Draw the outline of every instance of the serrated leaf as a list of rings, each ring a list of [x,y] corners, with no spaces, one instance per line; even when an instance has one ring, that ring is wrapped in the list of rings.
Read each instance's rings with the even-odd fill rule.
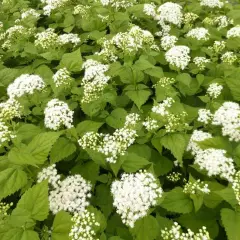
[[[35,220],[42,221],[46,219],[48,215],[49,210],[48,195],[48,186],[47,181],[44,181],[34,186],[25,192],[19,201],[15,210],[22,209],[27,210],[30,214],[31,218]]]
[[[32,230],[25,230],[22,228],[11,228],[5,233],[1,239],[2,240],[38,240],[40,239],[37,233],[38,232],[36,232]]]
[[[161,207],[165,208],[166,209],[171,212],[182,213],[188,213],[192,211],[193,209],[193,205],[192,201],[189,197],[189,196],[184,193],[183,194],[183,189],[179,187],[177,187],[175,188],[169,192],[167,192],[165,197],[162,203],[161,202]]]
[[[215,193],[219,196],[224,200],[233,206],[236,206],[237,204],[237,202],[236,197],[232,188],[231,187],[227,187],[221,190],[215,191],[213,192]]]
[[[80,135],[78,136],[82,136],[87,132],[91,132],[89,131],[97,132],[99,128],[103,125],[103,122],[97,122],[89,120],[86,120],[81,122],[77,125],[76,130],[78,131],[76,132]]]
[[[164,75],[163,71],[161,67],[153,67],[155,68],[148,69],[144,71],[145,73],[153,77],[160,78],[164,77]]]
[[[27,141],[31,139],[33,137],[41,133],[42,131],[40,127],[32,124],[23,124],[17,131],[17,138],[21,140],[22,141]]]
[[[146,102],[151,94],[151,91],[148,89],[144,90],[146,89],[141,89],[139,90],[131,91],[127,91],[126,94],[137,106],[140,109],[142,105]]]
[[[0,195],[0,200],[12,194],[22,188],[27,182],[27,176],[25,172],[20,169],[13,168],[9,168],[5,170],[0,172],[0,190],[1,188]]]
[[[61,137],[61,138],[58,139],[53,146],[50,153],[50,161],[51,163],[55,163],[60,161],[74,153],[76,151],[76,147],[74,143],[69,140],[69,139]]]
[[[229,240],[239,240],[240,232],[240,213],[230,209],[225,208],[221,210],[221,216],[222,222]]]
[[[71,216],[69,213],[62,211],[61,211],[57,213],[54,219],[53,225],[52,236],[52,240],[66,240],[70,239],[69,234],[69,233],[71,229],[72,224],[73,224],[71,220]]]

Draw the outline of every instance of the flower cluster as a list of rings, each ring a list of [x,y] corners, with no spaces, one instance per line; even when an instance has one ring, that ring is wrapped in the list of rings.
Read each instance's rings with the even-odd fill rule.
[[[225,53],[221,56],[221,59],[224,64],[225,63],[232,65],[232,64],[238,60],[238,58],[233,52],[229,51]]]
[[[155,89],[158,85],[162,87],[167,87],[171,85],[177,81],[173,78],[167,77],[162,77],[164,78],[160,78],[158,82],[152,87],[155,87]]]
[[[162,116],[164,116],[170,113],[169,112],[167,109],[168,108],[170,108],[174,102],[174,99],[170,97],[168,97],[168,98],[163,101],[163,102],[158,104],[158,105],[152,107],[152,112],[153,112]]]
[[[213,115],[210,110],[206,109],[199,109],[198,112],[198,119],[197,119],[198,121],[203,123],[205,124],[209,124],[211,121],[213,117]]]
[[[214,8],[222,8],[224,5],[224,3],[218,0],[201,0],[200,5],[205,7]]]
[[[49,206],[51,211],[55,214],[62,210],[72,212],[72,213],[77,212],[83,212],[89,205],[88,198],[92,197],[91,196],[91,186],[90,182],[86,181],[81,175],[72,175],[74,176],[69,176],[62,181],[59,181],[57,187],[50,191],[49,196]]]
[[[17,136],[9,129],[9,127],[4,122],[0,121],[0,147],[4,145],[5,143],[10,141]]]
[[[206,67],[206,64],[211,62],[210,61],[210,60],[204,57],[195,57],[193,60],[194,64],[199,68],[199,70],[203,71]]]
[[[37,182],[39,183],[47,179],[49,183],[50,184],[54,187],[52,188],[57,188],[60,182],[60,175],[57,173],[56,164],[52,164],[51,166],[44,168],[38,173],[37,178]]]
[[[232,183],[232,187],[234,191],[238,204],[240,205],[240,171],[238,171],[235,175]]]
[[[122,175],[120,180],[116,180],[112,183],[111,188],[111,192],[113,196],[114,202],[113,200],[113,204],[117,209],[117,213],[121,215],[123,223],[131,227],[134,227],[134,223],[139,219],[147,215],[147,213],[150,207],[156,205],[158,200],[162,195],[162,189],[159,184],[156,178],[152,174],[147,172],[145,170],[132,174],[127,174],[125,173]]]
[[[226,46],[226,42],[224,41],[214,41],[214,42],[213,46],[207,47],[215,53],[218,54],[222,52],[225,48]]]
[[[65,86],[63,87],[70,86],[72,78],[71,79],[70,72],[66,69],[68,68],[62,68],[58,70],[53,76],[53,80],[56,86],[56,87]]]
[[[222,127],[222,135],[225,136],[229,136],[230,141],[236,141],[236,142],[240,140],[240,108],[239,104],[232,102],[226,102],[215,112],[212,123],[213,125],[217,125]]]
[[[58,9],[62,8],[66,6],[70,3],[71,3],[72,0],[41,0],[42,3],[46,5],[43,8],[44,14],[49,16],[52,12],[53,11],[57,10]]]
[[[64,126],[67,128],[71,128],[73,125],[72,126],[73,120],[73,116],[74,112],[73,111],[69,109],[68,105],[64,102],[57,99],[53,99],[48,102],[46,107],[44,111],[45,116],[44,121],[46,128],[57,130],[61,127]]]
[[[202,27],[198,27],[198,28],[191,29],[187,34],[186,36],[190,38],[196,39],[200,41],[204,41],[208,40],[210,35],[208,30],[207,29]]]
[[[8,203],[0,202],[0,221],[1,225],[2,223],[1,221],[5,219],[8,214],[8,211],[13,205],[12,201],[11,203]]]
[[[82,65],[85,70],[84,76],[82,80],[83,92],[83,96],[81,101],[84,102],[88,103],[92,101],[97,100],[101,95],[103,91],[106,87],[110,78],[110,77],[105,75],[105,72],[108,71],[109,67],[108,65],[101,64],[100,62],[90,59],[89,59]]]
[[[38,19],[40,16],[40,14],[34,9],[30,9],[32,8],[28,9],[22,12],[21,15],[21,19],[25,19],[32,18]]]
[[[217,83],[214,83],[210,84],[207,90],[207,93],[211,98],[216,99],[221,93],[223,89],[223,86]]]
[[[95,228],[100,226],[99,222],[96,221],[95,214],[91,212],[86,209],[86,210],[83,211],[79,213],[74,213],[74,215],[72,218],[73,225],[70,231],[69,236],[71,240],[97,240],[96,237],[96,233]]]
[[[169,35],[165,35],[167,36],[163,36],[161,39],[161,47],[165,50],[167,50],[175,46],[175,45],[178,40],[179,39],[175,36]]]
[[[207,230],[205,226],[204,226],[200,229],[199,229],[198,233],[195,233],[193,232],[189,229],[187,229],[187,233],[183,233],[181,229],[181,226],[176,222],[174,222],[173,227],[172,225],[171,229],[166,228],[163,230],[161,230],[161,236],[163,240],[202,240],[211,240],[211,239]]]
[[[226,36],[228,37],[226,38],[235,38],[240,37],[240,25],[238,25],[234,27],[229,30],[228,31]]]
[[[198,20],[199,16],[197,14],[190,12],[184,14],[183,22],[184,24],[188,24],[188,25],[192,26],[192,25],[197,18]]]
[[[183,70],[187,67],[189,62],[190,62],[190,55],[189,57],[190,49],[186,46],[174,46],[165,53],[165,57],[167,62],[171,65],[179,69]]]
[[[220,29],[221,31],[221,29],[226,27],[231,24],[233,24],[233,20],[228,18],[227,16],[223,15],[216,17],[213,19],[213,23],[217,25],[219,31]]]
[[[209,194],[210,192],[210,188],[209,190],[208,184],[205,183],[201,181],[200,180],[199,178],[197,181],[193,182],[188,182],[184,187],[183,192],[187,194],[194,194],[192,195],[199,194]]]
[[[110,163],[116,163],[118,157],[125,154],[128,147],[134,143],[136,136],[137,138],[136,130],[134,129],[139,120],[139,116],[136,114],[129,114],[126,118],[125,124],[124,128],[116,129],[112,135],[110,134],[102,134],[90,132],[85,133],[83,137],[78,141],[80,146],[84,149],[91,149],[95,151],[97,151],[105,155],[106,157],[106,161]]]
[[[11,98],[6,101],[1,103],[0,104],[0,117],[1,121],[5,121],[12,120],[14,118],[20,118],[21,116],[22,110],[23,108],[21,104],[16,100],[12,98]]]
[[[59,35],[58,39],[58,43],[62,46],[62,45],[69,44],[69,43],[75,45],[73,46],[77,46],[80,42],[80,39],[78,35],[76,34],[70,33],[65,34]]]
[[[116,10],[121,9],[121,8],[126,9],[132,6],[136,3],[136,0],[95,0],[98,1],[104,6],[110,6],[116,9]]]
[[[177,172],[173,172],[169,174],[165,177],[170,181],[173,182],[177,182],[181,179],[182,175],[181,173]]]
[[[34,94],[35,91],[40,91],[44,89],[46,85],[45,84],[45,83],[41,77],[37,75],[23,74],[22,75],[15,79],[14,82],[9,85],[7,89],[7,93],[9,97],[9,98],[13,98],[20,97],[26,94],[30,94],[28,95]]]
[[[42,49],[47,50],[45,49],[55,48],[57,44],[58,36],[54,31],[54,30],[55,29],[49,28],[44,31],[40,33],[37,33],[35,37],[36,37],[35,44],[37,47],[41,47]]]
[[[147,130],[148,131],[153,131],[159,128],[158,121],[149,117],[147,117],[145,121],[142,123],[143,125]]]
[[[84,17],[87,18],[89,14],[89,10],[91,9],[91,6],[79,4],[80,5],[75,6],[73,12],[74,15],[76,15],[80,14],[82,16],[80,17]]]

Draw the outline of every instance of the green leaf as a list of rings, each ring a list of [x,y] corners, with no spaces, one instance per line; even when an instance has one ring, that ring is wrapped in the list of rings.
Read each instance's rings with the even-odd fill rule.
[[[156,176],[161,176],[165,175],[171,171],[173,167],[173,162],[167,158],[163,156],[162,156],[157,152],[154,151],[154,153],[151,159],[153,161],[154,165],[153,164],[154,171]]]
[[[157,220],[152,216],[147,216],[137,221],[136,222],[134,228],[130,230],[136,240],[155,240],[159,232],[159,226]]]
[[[25,192],[19,201],[15,210],[18,211],[18,209],[20,209],[27,210],[30,214],[31,217],[35,220],[42,221],[46,219],[48,215],[49,210],[48,195],[48,185],[47,181],[44,181],[34,186]]]
[[[229,240],[239,240],[240,232],[240,213],[238,212],[236,212],[230,209],[225,208],[221,210],[221,217],[223,225],[227,234]]]
[[[227,187],[221,190],[215,191],[214,192],[218,195],[224,200],[233,206],[236,206],[237,204],[237,202],[236,197],[232,188],[231,187]]]
[[[53,225],[52,236],[52,240],[66,240],[70,239],[69,237],[69,233],[71,229],[72,224],[71,220],[71,216],[69,213],[62,211],[61,211],[57,213],[54,219]]]
[[[41,133],[42,131],[40,127],[32,124],[23,124],[17,131],[17,138],[21,140],[19,141],[28,141],[35,136]]]
[[[62,137],[58,139],[53,146],[50,153],[50,160],[51,164],[58,162],[66,158],[72,154],[76,151],[76,147],[75,144],[68,139],[63,137]]]
[[[148,69],[144,71],[145,73],[153,77],[160,78],[164,77],[164,75],[163,71],[161,67],[153,67],[155,68]]]
[[[20,169],[16,168],[9,168],[5,170],[0,172],[0,190],[1,188],[0,195],[0,200],[12,194],[20,189],[25,185],[27,184],[27,176],[25,172]]]
[[[115,109],[111,112],[111,113],[106,119],[106,123],[110,126],[116,129],[118,128],[122,128],[124,126],[126,115],[127,117],[127,113],[125,109],[121,108],[117,108]]]
[[[136,104],[139,109],[140,109],[142,105],[146,102],[151,94],[151,91],[148,89],[138,89],[134,90],[131,90],[126,92],[126,95]]]
[[[81,122],[77,125],[76,129],[79,135],[79,136],[83,136],[86,132],[91,132],[89,131],[97,132],[99,128],[103,125],[103,122],[97,122],[89,120],[86,120]]]
[[[144,70],[155,67],[148,61],[146,59],[140,58],[140,59],[136,61],[134,65],[134,69],[136,69],[138,71]]]
[[[183,194],[183,189],[179,187],[177,187],[175,188],[169,192],[167,192],[165,197],[162,203],[161,202],[161,207],[165,208],[166,209],[171,212],[182,213],[190,213],[193,209],[193,205],[192,201],[189,197],[189,196],[184,193]]]
[[[66,67],[69,71],[74,72],[80,72],[82,68],[82,62],[83,62],[81,54],[80,49],[77,49],[76,51],[69,53],[65,53],[62,58],[61,60],[58,68],[62,68]]]
[[[235,100],[240,101],[240,82],[235,78],[227,78],[226,81],[227,85],[229,88],[234,99]]]
[[[169,150],[170,150],[174,157],[180,162],[182,162],[182,158],[188,142],[187,141],[186,136],[185,134],[177,133],[173,133],[166,135],[162,137],[160,141],[163,146]]]
[[[5,233],[1,239],[2,240],[38,240],[40,239],[37,233],[38,232],[36,232],[32,230],[25,230],[22,228],[11,228],[10,230]]]

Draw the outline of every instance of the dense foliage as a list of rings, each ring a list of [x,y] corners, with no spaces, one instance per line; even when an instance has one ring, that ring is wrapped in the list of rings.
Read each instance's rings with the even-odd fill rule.
[[[240,51],[240,3],[221,0],[181,0],[170,2],[161,0],[1,0],[0,12],[0,188],[0,240],[89,240],[93,239],[106,240],[175,240],[240,239],[240,108]]]

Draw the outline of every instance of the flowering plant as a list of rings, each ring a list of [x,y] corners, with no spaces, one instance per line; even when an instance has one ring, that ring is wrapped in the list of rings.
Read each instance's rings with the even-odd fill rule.
[[[147,0],[2,0],[0,4],[0,224],[0,240],[7,240],[172,240],[201,240],[219,239],[236,240],[240,238],[240,29],[240,6],[238,2],[223,0]]]

